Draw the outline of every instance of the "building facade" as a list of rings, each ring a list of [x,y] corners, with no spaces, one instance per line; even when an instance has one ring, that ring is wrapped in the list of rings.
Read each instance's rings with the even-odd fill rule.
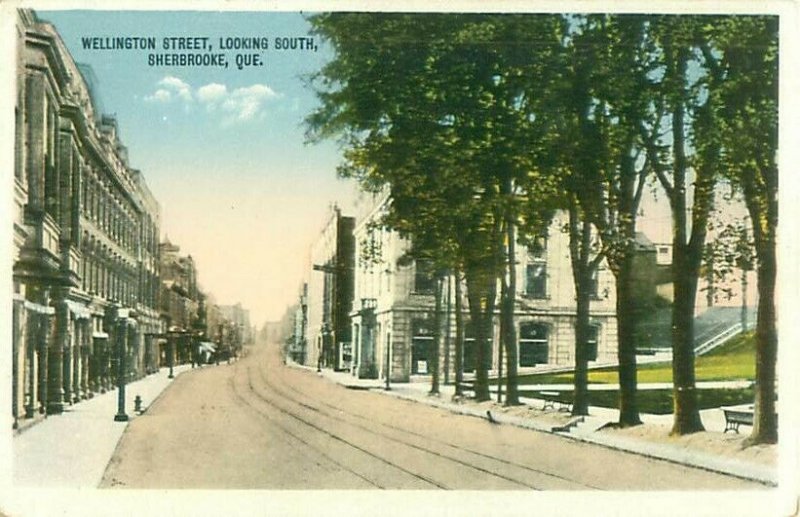
[[[192,255],[180,255],[180,247],[166,239],[159,245],[161,280],[160,313],[166,330],[159,354],[162,364],[192,362],[195,344],[201,337],[206,323],[200,319],[205,314],[205,310],[201,311],[202,294],[198,288],[197,272]]]
[[[306,364],[323,366],[339,370],[349,368],[351,360],[351,328],[349,316],[353,301],[355,250],[353,232],[355,221],[353,217],[343,216],[339,207],[333,207],[320,235],[311,247],[311,258],[312,266],[307,287],[307,343],[304,360]]]
[[[286,355],[293,361],[300,364],[306,364],[307,344],[308,308],[308,282],[303,282],[300,288],[298,300],[290,315],[291,330],[287,338],[286,345]]]
[[[218,327],[220,343],[223,348],[229,350],[234,357],[238,357],[242,352],[243,347],[252,345],[255,337],[251,324],[249,310],[245,309],[240,303],[229,305],[218,305],[223,321],[220,327]]]
[[[382,196],[358,223],[354,231],[356,250],[354,308],[351,314],[353,342],[353,374],[365,378],[388,378],[400,382],[409,381],[412,375],[431,375],[434,332],[434,296],[437,281],[430,266],[420,261],[407,260],[411,243],[394,232],[381,227],[379,223],[389,201],[388,196]],[[546,238],[530,248],[519,246],[517,250],[517,284],[519,288],[515,305],[515,322],[518,339],[520,373],[532,372],[545,366],[568,366],[574,364],[575,318],[575,295],[569,255],[568,236],[560,231],[565,221],[555,217]],[[596,274],[591,309],[592,336],[592,361],[602,362],[614,360],[617,350],[614,283],[612,273],[603,265]],[[455,278],[444,278],[442,307],[444,312],[438,363],[443,380],[452,379],[455,372]],[[465,297],[462,302],[465,325],[464,372],[472,372],[475,368],[476,344]],[[499,317],[498,312],[494,319],[488,368],[496,372],[498,367]]]
[[[17,19],[17,94],[15,108],[15,126],[12,363],[12,412],[15,425],[38,414],[58,414],[67,405],[112,388],[116,362],[124,358],[130,380],[157,368],[156,337],[164,331],[158,316],[159,263],[158,259],[159,207],[140,172],[130,167],[115,118],[97,113],[91,85],[85,78],[87,70],[76,65],[54,27],[38,19],[33,11],[20,10]]]

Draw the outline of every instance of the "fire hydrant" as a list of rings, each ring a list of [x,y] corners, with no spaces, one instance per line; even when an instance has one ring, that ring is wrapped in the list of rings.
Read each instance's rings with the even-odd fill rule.
[[[135,406],[135,410],[138,414],[143,412],[142,405],[142,398],[138,395],[137,394],[134,400]]]

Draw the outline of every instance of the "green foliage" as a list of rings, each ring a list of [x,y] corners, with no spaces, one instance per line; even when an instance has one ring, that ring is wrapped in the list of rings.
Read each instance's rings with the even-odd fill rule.
[[[753,333],[747,333],[736,337],[705,355],[698,357],[696,363],[696,381],[755,380],[755,339]],[[655,383],[672,382],[672,369],[670,363],[652,363],[639,366],[639,381],[643,383]],[[571,383],[573,379],[573,373],[569,372],[554,374],[541,374],[520,376],[520,383],[531,384],[556,384]],[[617,368],[604,368],[590,371],[589,376],[590,383],[614,384],[618,382]]]
[[[380,224],[413,240],[412,257],[429,259],[439,271],[462,269],[470,283],[470,304],[491,316],[497,279],[509,266],[504,254],[504,227],[518,226],[520,242],[529,243],[544,233],[555,210],[568,209],[596,228],[601,242],[589,242],[594,255],[604,255],[618,282],[619,353],[632,358],[637,308],[629,297],[637,215],[650,172],[655,173],[666,187],[675,212],[685,218],[687,171],[696,171],[692,225],[704,231],[677,241],[693,243],[700,254],[708,210],[713,204],[714,181],[721,175],[741,191],[750,212],[759,259],[774,243],[777,220],[777,18],[756,16],[560,15],[411,14],[399,13],[327,13],[310,16],[313,32],[331,44],[335,57],[309,80],[321,103],[306,119],[308,140],[337,139],[342,146],[343,160],[336,172],[357,181],[367,191],[389,193],[392,202]],[[635,387],[635,362],[620,360],[625,364],[624,401]],[[635,402],[625,417],[635,424]]]

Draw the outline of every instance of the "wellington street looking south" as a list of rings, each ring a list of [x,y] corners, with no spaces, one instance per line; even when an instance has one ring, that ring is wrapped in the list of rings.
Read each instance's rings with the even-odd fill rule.
[[[154,6],[120,11],[108,4],[39,9],[37,0],[0,3],[13,56],[14,147],[8,163],[10,297],[7,301],[9,467],[0,516],[104,515],[655,515],[783,516],[795,513],[800,469],[797,440],[800,348],[794,346],[790,281],[800,268],[787,251],[795,244],[790,218],[778,222],[778,169],[798,162],[795,148],[777,150],[794,113],[778,98],[795,83],[778,69],[791,60],[797,12],[777,7],[727,11],[726,1],[678,12],[521,12],[505,0],[491,12],[453,12],[442,2],[414,11],[311,11],[233,2],[192,10]]]

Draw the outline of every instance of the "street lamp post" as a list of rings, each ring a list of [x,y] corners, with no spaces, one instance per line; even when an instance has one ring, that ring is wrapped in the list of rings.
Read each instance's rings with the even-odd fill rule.
[[[391,390],[390,383],[391,359],[391,350],[392,346],[391,343],[391,339],[387,339],[386,348],[386,357],[385,380],[385,390],[387,391]]]
[[[116,311],[117,323],[117,342],[118,364],[117,374],[118,396],[118,408],[117,413],[114,418],[114,421],[121,422],[128,421],[129,417],[125,412],[126,360],[127,322],[129,314],[129,309],[119,309]]]

